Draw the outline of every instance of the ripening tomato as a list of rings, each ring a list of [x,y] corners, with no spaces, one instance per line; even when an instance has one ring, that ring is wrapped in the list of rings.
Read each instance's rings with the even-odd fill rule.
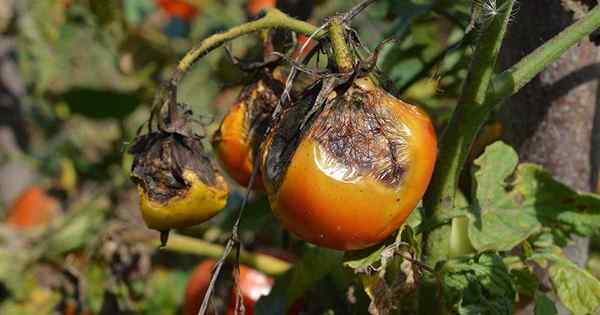
[[[277,0],[249,0],[247,4],[247,10],[250,16],[257,16],[262,10],[275,7],[277,3]]]
[[[18,229],[24,230],[32,228],[45,226],[60,213],[60,204],[58,200],[50,195],[43,189],[36,186],[34,186],[27,189],[18,196],[8,211],[6,223],[11,226]]]
[[[270,120],[278,100],[278,91],[284,89],[280,79],[271,78],[271,73],[244,88],[241,93],[237,102],[224,117],[217,131],[213,136],[212,143],[217,156],[227,173],[239,184],[246,187],[250,181],[254,167],[254,156],[257,152],[261,142],[264,138],[264,134],[269,125]],[[262,190],[262,179],[258,173],[253,188],[257,190]]]
[[[240,268],[239,289],[243,297],[245,310],[247,315],[252,315],[254,306],[260,297],[269,293],[273,285],[273,279],[258,271],[247,266],[241,265]],[[188,280],[184,302],[184,315],[196,315],[201,307],[203,298],[208,288],[211,276],[212,269],[216,261],[208,259],[204,261],[197,266]],[[235,289],[232,289],[230,302],[227,308],[227,314],[235,314]],[[287,314],[297,314],[298,305],[294,305],[292,310]]]
[[[421,110],[394,97],[379,87],[370,79],[365,77],[354,81],[345,91],[331,93],[326,99],[322,109],[306,120],[306,114],[313,111],[313,104],[320,90],[319,84],[311,89],[291,106],[285,109],[281,117],[265,140],[261,165],[264,183],[274,213],[286,228],[304,240],[318,245],[341,250],[353,250],[365,248],[376,244],[388,237],[402,225],[425,193],[433,171],[437,153],[436,136],[429,117]]]
[[[157,4],[164,10],[170,14],[171,16],[175,16],[186,22],[191,21],[194,17],[198,15],[198,9],[194,6],[185,1],[179,0],[157,0]]]

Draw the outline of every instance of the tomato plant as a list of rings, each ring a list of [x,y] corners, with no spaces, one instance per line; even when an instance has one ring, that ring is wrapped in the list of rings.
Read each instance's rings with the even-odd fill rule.
[[[9,315],[66,313],[127,314],[247,314],[513,314],[532,310],[536,314],[556,314],[563,308],[574,314],[595,314],[600,306],[600,197],[595,193],[598,169],[596,85],[589,76],[598,61],[597,31],[600,26],[600,7],[591,2],[553,0],[538,4],[513,0],[455,1],[340,0],[336,1],[264,0],[160,0],[88,1],[8,0],[0,11],[0,82],[0,202],[4,219],[0,227],[0,313]]]

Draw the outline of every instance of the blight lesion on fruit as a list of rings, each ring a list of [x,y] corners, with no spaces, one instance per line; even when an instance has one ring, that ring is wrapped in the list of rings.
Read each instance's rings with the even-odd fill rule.
[[[203,182],[212,187],[217,183],[213,167],[208,157],[204,152],[201,140],[176,133],[168,133],[156,131],[139,137],[128,151],[135,156],[132,168],[131,177],[136,184],[141,185],[152,201],[164,203],[175,197],[184,195],[192,183],[186,180],[183,175],[186,170],[191,171]]]
[[[407,139],[411,136],[408,128],[397,119],[395,114],[382,104],[383,96],[378,90],[365,90],[357,86],[353,86],[342,96],[337,97],[329,102],[312,126],[309,136],[318,142],[326,153],[321,155],[335,160],[335,164],[342,165],[347,169],[346,173],[354,177],[368,176],[391,187],[396,187],[401,184],[406,170],[409,165],[409,158],[407,154]],[[353,178],[346,178],[348,182]],[[330,162],[326,164],[334,164]]]

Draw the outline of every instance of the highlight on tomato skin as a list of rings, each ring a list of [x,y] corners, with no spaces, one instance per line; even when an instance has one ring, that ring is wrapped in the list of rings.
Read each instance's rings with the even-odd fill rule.
[[[36,186],[32,186],[23,191],[15,200],[8,210],[7,214],[6,223],[11,226],[17,229],[22,230],[45,226],[51,222],[51,220],[60,214],[60,202],[55,198],[49,195],[43,188]]]
[[[290,122],[289,117],[284,125],[275,126],[265,142],[261,164],[264,182],[274,214],[287,229],[306,241],[325,247],[342,250],[353,250],[365,248],[381,242],[402,225],[423,196],[431,178],[437,153],[436,135],[429,117],[416,107],[401,101],[390,95],[366,77],[355,81],[349,89],[341,95],[330,94],[323,109],[304,130],[297,132],[303,121]],[[283,115],[304,117],[293,111],[309,111],[315,96],[305,98],[305,104],[296,104]],[[288,143],[294,134],[300,134],[295,143]]]

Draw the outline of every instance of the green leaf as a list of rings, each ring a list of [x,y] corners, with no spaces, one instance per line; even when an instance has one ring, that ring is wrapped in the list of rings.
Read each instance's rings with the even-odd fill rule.
[[[600,196],[589,194],[579,194],[565,185],[553,179],[551,175],[538,166],[525,163],[517,166],[517,154],[511,147],[501,142],[497,142],[487,147],[483,155],[475,161],[473,190],[469,231],[469,237],[474,247],[479,251],[491,250],[502,251],[509,250],[540,230],[544,226],[550,227],[566,235],[574,234],[589,236],[600,230]]]
[[[553,301],[548,298],[544,293],[537,291],[535,294],[535,305],[534,314],[537,315],[551,315],[558,314],[558,312],[555,305]]]
[[[343,252],[307,245],[307,249],[301,260],[296,263],[290,270],[276,280],[272,289],[268,295],[260,298],[255,306],[254,313],[258,315],[265,314],[285,314],[287,309],[310,288],[334,269],[339,267],[342,262]]]
[[[600,281],[586,270],[580,267],[566,258],[550,253],[539,254],[533,255],[531,259],[541,264],[550,263],[548,271],[551,280],[555,291],[563,305],[569,309],[574,314],[594,314],[600,307]]]
[[[485,153],[474,162],[476,169],[473,176],[473,182],[474,192],[472,209],[473,215],[470,222],[469,231],[469,237],[473,245],[478,251],[493,250],[509,250],[536,232],[540,231],[541,226],[538,220],[530,213],[526,212],[514,202],[506,191],[506,179],[511,175],[518,163],[518,155],[511,147],[501,142],[496,142],[486,148]]]
[[[476,257],[453,259],[446,262],[441,266],[443,290],[447,306],[455,310],[460,314],[512,314],[513,302],[516,296],[516,292],[509,273],[500,256],[494,254],[486,253]]]

